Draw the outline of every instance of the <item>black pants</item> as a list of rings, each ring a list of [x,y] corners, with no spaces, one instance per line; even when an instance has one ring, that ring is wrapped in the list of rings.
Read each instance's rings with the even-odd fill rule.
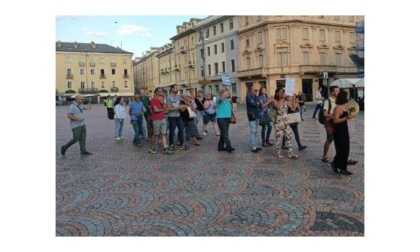
[[[66,144],[62,147],[66,150],[71,146],[77,142],[79,142],[80,152],[81,154],[85,152],[86,152],[86,150],[85,146],[87,133],[86,129],[86,125],[83,125],[72,129],[73,133],[73,139],[71,140]]]

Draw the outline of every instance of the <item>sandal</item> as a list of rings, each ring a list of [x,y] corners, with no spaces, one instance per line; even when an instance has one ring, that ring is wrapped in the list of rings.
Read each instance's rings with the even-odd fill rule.
[[[353,159],[348,159],[348,160],[347,164],[350,165],[354,165],[358,163],[358,161]]]
[[[298,155],[291,153],[293,154],[289,154],[288,157],[291,159],[298,159]]]
[[[281,159],[285,159],[285,157],[281,155],[276,155],[276,158]]]
[[[323,157],[321,160],[324,162],[329,163],[333,162],[327,157]]]

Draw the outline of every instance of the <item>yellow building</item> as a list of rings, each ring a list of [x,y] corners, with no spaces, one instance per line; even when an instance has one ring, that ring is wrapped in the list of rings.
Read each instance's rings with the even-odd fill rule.
[[[159,60],[156,56],[160,53],[160,48],[156,47],[153,47],[143,56],[135,59],[133,66],[133,70],[135,74],[135,81],[137,84],[137,88],[141,88],[146,90],[151,96],[155,88],[159,85],[160,81],[160,77]]]
[[[56,94],[59,96],[70,96],[75,93],[88,94],[96,96],[133,96],[134,94],[132,60],[133,53],[104,44],[86,43],[81,43],[75,42],[71,43],[58,41],[56,44]]]
[[[363,19],[363,16],[240,16],[238,30],[239,38],[239,58],[240,70],[237,75],[241,81],[241,93],[237,95],[243,100],[246,95],[247,88],[254,84],[259,87],[263,86],[267,88],[269,96],[273,95],[276,87],[284,87],[286,78],[295,78],[295,92],[302,91],[306,94],[308,101],[314,100],[317,87],[326,83],[323,78],[325,73],[329,84],[339,78],[357,78],[357,69],[352,63],[349,55],[355,52],[355,23]]]
[[[171,44],[167,44],[162,47],[160,53],[155,56],[158,58],[160,75],[159,87],[161,87],[165,88],[165,89],[171,85],[176,83],[175,81],[175,77],[178,72],[178,71],[173,70],[175,69],[175,47],[173,43],[169,43]]]

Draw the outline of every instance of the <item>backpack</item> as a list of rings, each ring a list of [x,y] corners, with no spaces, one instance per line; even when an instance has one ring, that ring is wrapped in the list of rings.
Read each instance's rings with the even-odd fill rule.
[[[321,123],[323,126],[325,123],[324,110],[324,102],[320,110],[318,115],[318,119],[319,123]],[[329,97],[328,99],[328,104],[329,108],[328,111],[332,110],[331,109],[331,101]]]

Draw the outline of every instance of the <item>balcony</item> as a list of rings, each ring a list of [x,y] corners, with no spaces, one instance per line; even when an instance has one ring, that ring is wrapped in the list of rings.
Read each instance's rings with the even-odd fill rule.
[[[193,61],[189,61],[188,63],[188,67],[192,67],[191,68],[195,67],[195,62]]]
[[[124,74],[123,77],[125,79],[129,78],[129,74]]]
[[[85,62],[80,62],[78,63],[79,67],[85,67]]]
[[[89,65],[91,67],[95,67],[96,65],[96,63],[94,62],[90,62]]]
[[[180,64],[176,64],[175,67],[175,71],[180,71],[180,66],[181,68]]]
[[[118,65],[114,62],[111,62],[110,65],[112,67],[116,67]]]
[[[79,88],[78,92],[81,93],[98,93],[98,88]]]
[[[66,74],[66,79],[73,79],[73,74]]]
[[[106,79],[106,75],[104,74],[100,74],[99,78],[102,79]]]
[[[118,92],[118,87],[111,87],[111,92]]]
[[[314,73],[331,72],[336,72],[337,70],[337,66],[335,65],[300,65],[300,72],[305,73]]]
[[[180,46],[179,48],[179,52],[184,53],[186,53],[188,49],[188,47],[184,45],[185,46]]]

